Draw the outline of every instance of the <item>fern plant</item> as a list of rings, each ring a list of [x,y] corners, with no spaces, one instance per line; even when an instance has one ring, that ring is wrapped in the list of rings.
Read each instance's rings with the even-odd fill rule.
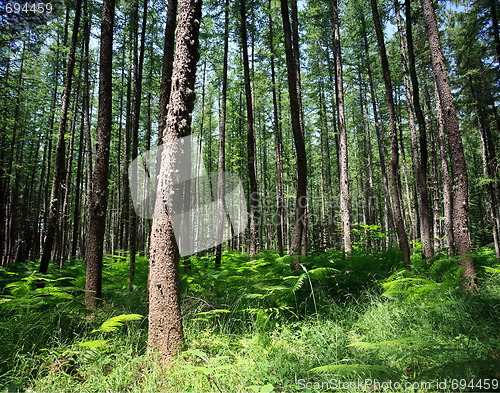
[[[118,331],[120,327],[124,325],[125,322],[134,321],[143,319],[143,316],[138,314],[123,314],[110,318],[103,322],[100,327],[91,331],[91,333],[99,333],[97,332],[105,333],[114,332]],[[104,351],[110,348],[109,341],[111,340],[96,339],[98,340],[93,340],[82,342],[78,344],[81,347],[93,350]]]
[[[12,310],[20,308],[27,308],[39,306],[46,306],[71,301],[76,297],[70,292],[76,292],[76,288],[57,285],[67,280],[71,280],[70,277],[51,278],[47,275],[43,276],[33,271],[31,274],[18,281],[13,282],[6,285],[5,289],[9,291],[10,295],[3,295],[0,299],[0,306],[8,310]],[[44,287],[36,286],[40,283],[44,283]]]

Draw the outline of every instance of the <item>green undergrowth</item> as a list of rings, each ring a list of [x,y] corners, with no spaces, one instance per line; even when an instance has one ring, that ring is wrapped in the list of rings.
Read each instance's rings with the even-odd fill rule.
[[[213,255],[202,255],[181,261],[181,295],[186,343],[184,350],[171,365],[161,370],[155,355],[147,352],[147,259],[139,256],[133,291],[127,292],[128,254],[122,251],[105,258],[104,265],[104,305],[95,312],[86,311],[83,306],[85,264],[78,260],[67,263],[61,270],[53,267],[48,275],[37,274],[35,262],[0,269],[0,391],[65,392],[303,392],[336,391],[486,391],[485,386],[477,387],[477,381],[500,380],[500,264],[490,249],[480,249],[474,255],[480,286],[479,292],[465,293],[461,288],[461,270],[456,261],[439,254],[429,261],[413,255],[411,272],[404,269],[397,251],[364,254],[359,251],[347,259],[336,250],[301,259],[302,270],[290,271],[290,256],[279,257],[274,251],[264,251],[254,259],[243,253],[224,252],[221,269],[215,269]],[[476,386],[451,385],[453,380],[475,380]],[[416,386],[420,382],[448,384]],[[397,381],[402,388],[387,387]]]

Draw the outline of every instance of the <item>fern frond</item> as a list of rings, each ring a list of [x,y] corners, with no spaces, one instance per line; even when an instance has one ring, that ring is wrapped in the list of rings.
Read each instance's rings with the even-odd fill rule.
[[[396,374],[395,371],[388,367],[374,365],[354,364],[341,364],[337,365],[330,365],[322,366],[310,369],[309,372],[323,374],[329,374],[338,375],[344,377],[351,377],[355,376],[362,377],[390,377]]]
[[[108,332],[115,331],[124,324],[124,322],[130,321],[139,320],[143,318],[143,316],[138,314],[123,314],[108,319],[97,329],[95,329],[91,332]]]
[[[390,340],[372,343],[366,342],[356,342],[348,345],[349,347],[353,347],[357,349],[364,350],[373,350],[375,351],[387,349],[391,351],[395,350],[406,349],[413,347],[424,347],[430,345],[430,342],[414,337],[399,338],[401,339]]]
[[[340,271],[336,269],[331,267],[320,267],[309,270],[309,276],[313,279],[322,279],[327,277],[328,276],[338,272]]]
[[[93,341],[89,341],[83,342],[78,344],[79,346],[91,349],[104,349],[109,347],[108,342],[108,340],[91,340]]]
[[[306,274],[304,273],[303,273],[297,278],[297,280],[294,285],[292,289],[293,292],[297,291],[302,288],[303,285],[306,278]]]

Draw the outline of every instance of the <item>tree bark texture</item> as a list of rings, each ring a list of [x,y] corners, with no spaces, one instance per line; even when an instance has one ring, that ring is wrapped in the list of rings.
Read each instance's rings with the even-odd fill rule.
[[[347,132],[345,117],[344,92],[343,86],[342,63],[340,36],[340,29],[338,11],[338,0],[333,0],[333,23],[335,62],[335,72],[337,83],[337,87],[336,91],[337,95],[337,112],[339,136],[339,158],[340,180],[340,212],[343,229],[343,236],[344,252],[348,255],[352,253],[351,226],[351,210],[350,203],[349,180],[348,155]]]
[[[73,26],[72,39],[68,59],[64,90],[63,93],[57,143],[55,152],[52,185],[46,232],[44,240],[39,270],[40,273],[47,273],[56,234],[59,214],[60,201],[63,195],[63,190],[65,186],[66,143],[65,138],[67,130],[67,118],[71,95],[71,91],[73,76],[76,60],[75,56],[77,43],[81,12],[81,0],[78,0],[75,6],[75,17]]]
[[[403,261],[408,264],[410,260],[410,251],[407,233],[405,227],[400,199],[399,175],[398,160],[399,162],[398,142],[396,126],[396,116],[393,96],[393,92],[385,44],[376,0],[371,0],[371,6],[381,61],[385,90],[386,99],[388,108],[391,145],[391,159],[389,163],[388,174],[390,186],[390,190],[393,218],[397,233],[402,254]]]
[[[250,70],[248,56],[247,29],[246,24],[246,0],[240,0],[241,34],[241,41],[243,56],[244,80],[247,117],[247,158],[250,195],[250,214],[249,221],[250,239],[249,252],[251,256],[255,255],[258,250],[258,223],[259,219],[258,206],[258,198],[259,200],[256,172],[257,163],[256,154],[256,145],[254,128],[255,122],[252,86],[251,87]]]
[[[162,362],[167,363],[181,350],[183,343],[183,332],[179,293],[179,253],[171,222],[166,211],[165,202],[169,204],[170,191],[175,179],[171,169],[176,160],[175,149],[164,149],[162,154],[157,195],[150,239],[149,290],[149,315],[148,344],[150,348],[158,351]],[[194,89],[197,62],[199,57],[198,48],[202,0],[180,0],[178,7],[178,13],[176,35],[176,46],[172,76],[172,87],[165,128],[162,141],[167,143],[190,134],[192,112],[195,98]]]
[[[225,170],[225,148],[227,93],[228,67],[229,32],[229,0],[225,0],[224,43],[223,67],[222,82],[221,104],[219,124],[219,153],[217,195],[218,208],[217,231],[217,242],[215,258],[215,268],[219,268],[221,265],[222,251],[223,222],[225,215],[225,207],[224,203],[225,191],[225,178],[224,174]]]
[[[114,0],[105,0],[103,4],[101,24],[101,34],[100,55],[99,88],[98,120],[96,136],[96,149],[89,209],[89,222],[85,254],[86,270],[85,303],[88,309],[94,309],[101,302],[102,294],[102,265],[108,194],[108,182],[110,141],[112,126],[112,66],[113,46]]]
[[[453,227],[456,251],[461,257],[459,262],[464,268],[463,274],[465,288],[471,289],[476,287],[476,276],[474,264],[471,254],[471,250],[468,218],[468,177],[465,157],[459,125],[442,50],[441,43],[434,8],[431,0],[421,0],[429,47],[434,79],[436,83],[438,97],[442,110],[444,125],[448,140],[452,176],[454,185],[453,206]]]
[[[419,103],[414,101],[412,94],[410,79],[410,72],[405,49],[404,37],[402,23],[399,8],[399,0],[395,0],[394,3],[399,37],[402,65],[404,76],[404,85],[409,118],[411,141],[411,147],[417,187],[417,199],[420,210],[419,214],[421,239],[423,247],[423,252],[425,257],[430,257],[434,253],[431,234],[432,226],[432,217],[430,207],[425,166],[423,162],[426,158],[422,153],[421,144],[419,149],[419,140],[415,121],[416,115],[416,108]],[[422,130],[422,122],[419,122],[419,129]],[[425,140],[425,132],[424,134],[424,142]]]
[[[276,224],[278,251],[279,255],[283,257],[284,251],[284,243],[283,239],[284,235],[284,225],[285,217],[283,187],[283,167],[282,160],[283,150],[281,132],[279,121],[279,115],[276,88],[277,90],[275,64],[275,52],[273,36],[273,21],[271,12],[269,12],[269,40],[270,55],[271,77],[272,89],[273,111],[273,127],[275,144],[276,166],[276,203],[277,209],[276,220]],[[271,0],[269,0],[269,11],[271,10]]]
[[[293,48],[288,6],[287,0],[281,0],[281,9],[283,24],[288,85],[291,115],[292,121],[292,129],[297,158],[296,160],[297,180],[297,189],[295,207],[295,219],[290,246],[290,253],[295,256],[303,252],[303,232],[307,230],[306,222],[307,202],[307,159],[305,147],[303,121],[300,100],[300,92],[297,88],[301,81],[297,79],[299,65],[296,60]],[[301,269],[297,257],[294,261],[293,269]]]

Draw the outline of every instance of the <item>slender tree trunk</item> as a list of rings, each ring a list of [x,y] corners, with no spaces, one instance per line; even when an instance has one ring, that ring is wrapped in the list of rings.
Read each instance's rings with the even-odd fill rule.
[[[290,22],[287,0],[281,0],[281,7],[285,44],[285,49],[290,106],[292,121],[292,128],[297,158],[296,162],[297,178],[297,190],[295,208],[295,220],[290,245],[290,254],[295,255],[305,252],[303,241],[304,237],[303,232],[307,232],[307,223],[306,219],[307,205],[307,159],[305,147],[304,132],[299,89],[300,83],[298,79],[298,70],[299,66],[294,55],[294,49],[292,45]],[[300,263],[298,258],[294,258],[294,269],[300,269]]]
[[[456,250],[461,257],[458,263],[464,266],[463,277],[465,281],[464,285],[465,289],[473,289],[477,286],[475,268],[471,253],[470,235],[468,224],[468,176],[460,129],[446,69],[442,52],[440,38],[435,13],[431,0],[421,0],[425,25],[429,44],[433,75],[436,83],[438,96],[442,109],[444,124],[447,135],[450,152],[451,170],[454,181],[453,216],[453,225]]]
[[[322,149],[325,159],[324,164],[325,168],[325,183],[322,195],[327,194],[327,201],[325,201],[328,205],[325,211],[327,216],[326,229],[326,247],[331,249],[334,245],[335,219],[335,208],[334,203],[332,182],[331,163],[329,131],[327,117],[327,110],[323,90],[321,87],[319,97],[319,102],[321,117],[324,121],[324,125],[321,130],[321,137],[323,137],[322,145]],[[324,130],[324,136],[323,133],[323,128]]]
[[[89,222],[86,246],[86,271],[85,304],[88,309],[94,309],[101,302],[102,294],[102,263],[108,195],[108,180],[110,145],[110,141],[112,125],[112,66],[113,46],[114,0],[104,0],[102,11],[101,28],[99,88],[98,122],[96,136],[96,150],[89,211]]]
[[[471,88],[471,94],[475,101],[476,116],[477,118],[479,135],[481,143],[481,147],[483,170],[483,176],[487,179],[491,179],[492,181],[487,182],[485,186],[488,195],[492,228],[492,232],[495,250],[497,258],[500,258],[499,229],[497,224],[499,223],[497,200],[497,191],[495,185],[495,166],[491,164],[496,160],[491,156],[495,153],[488,148],[491,133],[489,132],[487,122],[485,119],[484,109],[483,109],[475,91],[474,92],[472,77],[469,77],[469,84]]]
[[[70,51],[68,57],[67,70],[64,90],[63,93],[57,144],[54,161],[54,168],[47,226],[40,263],[39,271],[43,274],[47,272],[56,234],[59,211],[61,192],[65,187],[64,181],[65,179],[65,139],[67,124],[67,117],[70,100],[73,75],[76,60],[75,56],[77,43],[81,12],[81,0],[77,0],[75,8],[75,16]]]
[[[414,101],[412,94],[410,82],[410,73],[405,51],[405,47],[402,23],[399,10],[399,0],[394,1],[399,38],[400,49],[404,76],[404,85],[409,118],[412,154],[415,172],[417,187],[417,195],[418,205],[420,209],[419,215],[420,221],[420,231],[424,256],[428,257],[432,256],[434,252],[432,242],[431,230],[432,226],[432,219],[429,201],[426,172],[423,167],[425,166],[423,163],[424,157],[419,151],[419,144],[415,120],[416,106],[420,104]],[[422,120],[419,125],[419,129],[422,130],[424,122]]]
[[[167,363],[183,347],[183,337],[182,319],[180,307],[178,266],[180,257],[172,226],[164,202],[168,204],[172,197],[170,192],[175,179],[171,166],[175,149],[165,149],[162,155],[155,211],[151,230],[149,282],[149,319],[148,344],[150,348],[158,350],[162,363]],[[198,57],[198,42],[202,0],[181,0],[178,6],[178,25],[176,31],[176,48],[174,58],[172,77],[173,81],[169,104],[165,130],[162,141],[167,142],[189,135],[191,124],[191,115],[194,105],[194,91],[196,68]]]
[[[445,232],[448,245],[448,252],[450,256],[456,254],[455,242],[453,228],[454,228],[453,219],[453,202],[452,183],[448,160],[448,146],[445,135],[445,129],[443,112],[437,91],[436,83],[434,80],[434,91],[438,129],[438,142],[440,150],[441,167],[443,187],[443,202],[444,218]]]
[[[84,117],[84,112],[82,111],[81,125],[80,130],[80,134],[78,148],[78,157],[76,178],[75,193],[75,200],[73,210],[73,221],[71,251],[70,256],[71,260],[74,260],[77,254],[78,242],[80,234],[80,228],[81,214],[80,210],[81,204],[82,177],[83,173],[84,147],[84,141],[85,131],[84,126],[85,122]]]
[[[344,98],[342,67],[341,45],[340,40],[340,29],[338,13],[338,0],[333,0],[333,26],[334,40],[335,62],[335,71],[337,83],[337,110],[339,137],[339,152],[340,184],[340,212],[343,229],[344,250],[347,256],[352,253],[351,226],[351,209],[350,204],[349,181],[348,155],[347,132],[345,119]]]
[[[61,212],[59,219],[59,232],[58,236],[59,250],[57,257],[59,261],[59,268],[62,268],[65,260],[69,259],[70,250],[68,246],[69,244],[69,224],[70,218],[68,212],[67,214],[71,190],[71,180],[73,164],[73,155],[75,140],[75,134],[78,111],[79,91],[81,83],[81,78],[78,78],[77,87],[74,98],[73,117],[71,124],[69,151],[69,156],[65,167],[67,171],[64,182],[65,182],[66,186],[63,192],[63,200]]]
[[[132,139],[131,160],[134,160],[138,154],[138,141],[139,125],[141,105],[142,83],[144,58],[146,26],[148,6],[148,1],[144,0],[143,9],[141,32],[139,55],[138,63],[134,75],[133,117],[132,126]],[[137,198],[137,195],[132,195],[132,199],[130,200],[129,233],[129,273],[127,290],[131,292],[135,274],[135,268],[137,244],[137,220],[133,204],[133,197]]]
[[[132,134],[131,130],[132,118],[132,67],[129,66],[127,78],[125,114],[125,127],[123,141],[123,163],[121,193],[122,199],[120,209],[121,211],[120,216],[120,249],[129,249],[129,242],[130,238],[129,234],[130,224],[129,226],[130,214],[129,172],[128,174],[131,153],[132,139]],[[130,29],[130,33],[129,40],[132,41],[132,29]]]
[[[406,32],[406,39],[408,51],[408,65],[412,88],[413,98],[413,106],[418,125],[419,133],[419,139],[421,162],[421,170],[426,178],[427,173],[427,162],[428,158],[426,136],[426,125],[420,102],[419,86],[415,63],[415,57],[413,39],[411,5],[411,0],[405,0]]]
[[[384,143],[383,140],[383,132],[381,128],[376,99],[375,90],[371,65],[366,27],[366,22],[363,15],[361,15],[361,29],[363,37],[363,47],[366,58],[366,66],[368,74],[369,86],[371,99],[372,111],[373,112],[379,157],[384,190],[384,194],[385,208],[384,213],[385,217],[384,221],[385,225],[385,230],[387,234],[394,226],[389,188],[389,182],[387,174]],[[389,235],[386,238],[386,246],[389,246]]]
[[[15,150],[18,136],[19,118],[23,87],[23,82],[26,51],[26,44],[24,41],[21,54],[19,72],[17,82],[17,96],[15,102],[14,116],[13,119],[12,135],[10,141],[10,150],[6,162],[8,162],[8,167],[3,176],[3,189],[0,191],[5,199],[2,203],[1,209],[3,215],[1,223],[3,229],[2,233],[0,246],[3,252],[3,260],[2,265],[6,265],[12,262],[10,255],[10,251],[12,244],[9,240],[13,231],[13,227],[11,223],[13,215],[12,208],[13,210],[12,200],[14,196],[10,187],[11,179],[14,178],[13,173],[15,158]],[[54,109],[57,96],[57,87],[54,91],[54,95],[52,109]],[[54,120],[54,111],[53,113],[50,130],[53,130]],[[56,68],[56,82],[57,80],[57,66]],[[49,172],[47,175],[47,183],[49,176]],[[52,139],[49,134],[50,142]]]
[[[271,0],[269,0],[269,35],[270,55],[271,77],[272,89],[273,111],[273,127],[275,143],[276,167],[276,204],[277,208],[276,221],[277,240],[278,246],[278,252],[281,257],[284,253],[284,243],[283,239],[284,233],[284,223],[285,217],[283,187],[283,176],[282,151],[283,149],[281,132],[279,122],[279,116],[276,89],[277,90],[275,67],[275,53],[273,35],[273,21],[271,11]]]
[[[248,174],[250,189],[250,247],[249,252],[251,256],[255,255],[258,250],[257,239],[258,241],[258,224],[259,220],[258,205],[258,190],[256,174],[257,159],[256,156],[256,145],[254,127],[255,120],[250,75],[250,70],[248,58],[248,52],[246,19],[245,0],[240,0],[241,32],[241,42],[243,54],[244,81],[245,87],[245,92],[247,115],[247,148]]]
[[[365,110],[367,98],[365,92],[361,90],[362,83],[361,82],[361,73],[359,74],[360,86],[360,98],[362,118],[362,129],[365,131],[363,135],[363,154],[365,158],[364,162],[365,170],[365,212],[364,214],[366,218],[365,225],[374,225],[375,221],[374,192],[374,182],[373,165],[371,133],[370,123],[368,120],[368,114],[366,108]]]
[[[90,206],[90,201],[93,167],[92,144],[91,129],[90,106],[90,92],[89,69],[90,65],[89,60],[90,55],[89,50],[91,22],[91,16],[88,10],[88,0],[84,0],[84,14],[85,18],[84,27],[84,48],[83,71],[84,73],[82,110],[84,118],[85,137],[86,169],[86,204],[88,209]]]
[[[221,264],[222,250],[222,242],[225,214],[225,206],[224,202],[225,194],[225,178],[224,174],[225,170],[225,145],[226,123],[227,90],[228,68],[229,33],[229,0],[225,0],[224,43],[223,67],[222,82],[222,92],[220,108],[219,131],[219,151],[218,174],[218,185],[217,200],[218,204],[217,231],[217,243],[215,257],[215,268],[220,268]]]
[[[441,249],[441,203],[439,183],[438,158],[438,154],[436,136],[432,121],[431,121],[428,128],[429,132],[430,152],[430,170],[429,184],[432,184],[433,210],[433,231],[434,249]],[[429,103],[429,119],[431,117],[430,102]],[[432,190],[429,186],[429,191]],[[431,195],[430,191],[429,196]]]
[[[494,42],[497,55],[497,61],[500,66],[500,39],[499,26],[497,12],[496,8],[498,3],[494,0],[492,0],[491,3],[491,9],[490,7],[491,14]]]
[[[398,148],[398,142],[396,126],[396,116],[393,97],[393,92],[389,69],[389,65],[387,57],[382,28],[380,21],[376,0],[371,0],[371,5],[381,60],[384,83],[389,116],[389,121],[391,144],[391,159],[389,165],[389,176],[391,201],[393,212],[393,217],[402,253],[402,258],[409,268],[410,254],[409,244],[404,222],[400,200],[398,165],[398,159],[399,155]]]

